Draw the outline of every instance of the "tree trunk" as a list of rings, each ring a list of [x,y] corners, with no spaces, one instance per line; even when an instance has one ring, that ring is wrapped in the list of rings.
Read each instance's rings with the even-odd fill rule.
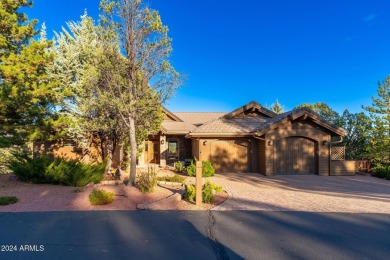
[[[103,137],[100,133],[99,135],[100,143],[101,154],[101,158],[103,162],[104,161],[106,156],[105,153],[104,144],[105,140],[104,135]]]
[[[107,153],[106,153],[107,155],[105,159],[106,161],[107,159],[107,163],[106,165],[104,174],[106,175],[109,174],[110,168],[111,170],[112,162],[112,141],[109,139],[107,139],[107,145],[106,150],[107,148]]]
[[[134,185],[136,181],[136,164],[137,150],[136,137],[135,126],[135,122],[133,118],[131,117],[129,117],[129,127],[130,133],[129,131],[130,143],[130,174],[129,179],[131,184]]]

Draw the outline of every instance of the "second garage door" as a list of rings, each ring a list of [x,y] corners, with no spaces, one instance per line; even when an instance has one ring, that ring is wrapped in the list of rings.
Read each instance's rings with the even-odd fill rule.
[[[317,143],[311,140],[301,137],[290,137],[275,141],[274,148],[274,170],[275,174],[317,174]]]
[[[238,139],[230,140],[217,140],[211,143],[211,148],[209,160],[213,162],[216,172],[220,173],[227,172],[248,172],[248,142]]]

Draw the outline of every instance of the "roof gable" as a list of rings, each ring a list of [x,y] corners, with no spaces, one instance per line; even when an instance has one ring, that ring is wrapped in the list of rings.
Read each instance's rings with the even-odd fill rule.
[[[316,113],[312,110],[308,108],[299,108],[288,112],[281,114],[276,117],[271,119],[266,126],[260,128],[256,130],[256,135],[263,135],[269,131],[281,126],[285,123],[289,121],[301,120],[305,120],[310,119],[314,123],[320,126],[337,135],[341,136],[345,136],[345,131],[341,128],[329,122]]]
[[[181,119],[176,115],[165,108],[163,106],[163,112],[165,115],[165,116],[164,120],[171,121],[179,122],[183,122],[183,120]]]
[[[276,116],[277,114],[266,108],[262,106],[258,103],[254,101],[252,101],[240,107],[225,115],[224,118],[227,119],[237,118],[250,117],[265,117],[272,118]]]
[[[172,114],[166,114],[166,118],[162,123],[162,129],[163,133],[171,133],[169,134],[176,133],[188,133],[198,127],[208,122],[219,118],[227,113],[224,112],[173,112],[175,113],[169,112]],[[177,121],[174,117],[178,118],[181,121]]]

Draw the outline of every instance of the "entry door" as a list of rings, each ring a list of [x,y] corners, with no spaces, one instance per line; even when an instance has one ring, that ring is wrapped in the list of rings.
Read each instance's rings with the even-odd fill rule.
[[[145,162],[148,163],[159,163],[160,161],[160,156],[159,141],[157,140],[149,140],[145,142]]]
[[[168,164],[171,164],[179,160],[180,156],[179,142],[178,139],[169,139],[168,142]]]
[[[274,170],[275,174],[317,174],[317,156],[316,154],[317,146],[316,142],[305,138],[299,137],[289,137],[276,141],[274,147]]]

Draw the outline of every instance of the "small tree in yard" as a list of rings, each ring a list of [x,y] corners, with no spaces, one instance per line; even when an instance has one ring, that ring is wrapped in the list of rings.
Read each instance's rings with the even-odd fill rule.
[[[390,164],[390,125],[389,127],[390,119],[390,76],[382,82],[378,83],[378,97],[372,97],[373,102],[372,106],[362,107],[369,112],[371,121],[373,127],[369,135],[369,144],[367,150],[367,156],[371,159],[376,163],[383,164]]]
[[[107,87],[107,91],[103,93],[116,109],[123,123],[127,127],[131,158],[130,167],[130,182],[134,184],[136,180],[136,166],[137,148],[150,132],[158,130],[163,118],[161,104],[169,98],[180,84],[179,75],[170,64],[169,57],[172,50],[171,41],[167,34],[168,28],[162,24],[160,17],[157,11],[152,10],[142,4],[140,0],[120,0],[116,1],[102,0],[100,6],[104,13],[101,19],[104,31],[111,32],[117,36],[117,42],[112,42],[106,45],[101,54],[104,58],[99,77],[99,83]]]

